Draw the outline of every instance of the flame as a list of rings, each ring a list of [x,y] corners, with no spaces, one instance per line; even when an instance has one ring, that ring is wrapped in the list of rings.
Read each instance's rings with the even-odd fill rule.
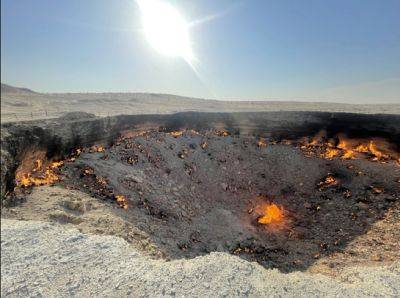
[[[342,150],[342,159],[354,159],[355,157],[355,153],[352,148],[353,147],[350,143],[349,141],[342,139],[336,147]]]
[[[344,159],[353,159],[355,158],[355,154],[353,150],[345,150],[347,151],[343,151],[345,152],[343,153],[341,158]]]
[[[342,157],[344,159],[354,158],[356,153],[362,153],[367,154],[373,157],[373,160],[386,160],[391,158],[390,153],[388,154],[384,152],[390,147],[385,141],[381,140],[369,140],[367,143],[364,139],[355,143],[362,143],[355,145],[347,141],[341,140],[338,147],[345,151]],[[396,154],[397,153],[392,152],[394,159]]]
[[[364,153],[368,153],[369,152],[369,148],[368,146],[364,144],[362,144],[358,145],[355,149],[356,152]]]
[[[216,135],[225,137],[230,135],[228,131],[223,130],[221,131],[216,131]]]
[[[183,135],[183,131],[173,131],[168,134],[175,138],[177,138]]]
[[[277,205],[273,203],[269,204],[267,204],[261,207],[262,216],[259,217],[257,221],[261,224],[269,224],[273,223],[280,222],[284,219],[284,216],[283,209]]]
[[[325,153],[322,154],[322,158],[323,157],[327,159],[331,159],[340,155],[340,150],[338,149],[328,147]]]
[[[260,147],[266,147],[267,145],[268,144],[264,141],[266,140],[261,139],[257,142],[257,146]]]
[[[50,185],[54,183],[59,180],[59,178],[52,170],[48,168],[42,176],[34,177],[31,173],[27,173],[20,175],[19,174],[16,178],[17,184],[19,186],[28,187],[33,186]]]
[[[128,207],[128,202],[124,195],[116,195],[115,198],[119,206],[125,209],[129,208]]]
[[[54,162],[51,164],[51,168],[55,169],[60,167],[64,165],[64,162],[62,161],[57,161],[59,162]]]
[[[31,185],[31,177],[29,173],[28,174],[24,174],[23,177],[20,178],[20,184],[25,187],[27,187]],[[17,180],[18,182],[18,177]]]
[[[385,154],[381,151],[378,148],[376,144],[372,139],[369,143],[368,150],[369,148],[370,153],[372,153],[378,160],[383,159],[388,159],[389,157],[389,155]]]
[[[319,142],[317,138],[313,138],[311,142],[310,141],[309,146],[316,146],[320,143]]]
[[[32,151],[24,153],[21,163],[16,171],[15,176],[15,183],[16,187],[22,187],[27,188],[33,186],[50,185],[54,183],[59,180],[59,177],[55,170],[63,165],[63,161],[58,161],[52,162],[46,159],[46,151]]]
[[[322,190],[330,186],[337,185],[338,183],[338,181],[330,174],[328,174],[322,181],[318,183],[319,189]]]
[[[330,175],[326,177],[324,183],[330,185],[335,184],[336,182],[336,181],[333,176]]]
[[[337,135],[334,139],[327,140],[326,136],[322,133],[320,133],[310,140],[309,138],[301,138],[297,146],[304,151],[307,156],[314,156],[316,155],[327,159],[331,159],[338,157],[345,160],[349,159],[366,158],[375,161],[380,161],[384,162],[389,160],[400,161],[400,152],[397,152],[390,143],[383,139],[376,138],[372,139],[352,139],[348,138],[342,134]]]

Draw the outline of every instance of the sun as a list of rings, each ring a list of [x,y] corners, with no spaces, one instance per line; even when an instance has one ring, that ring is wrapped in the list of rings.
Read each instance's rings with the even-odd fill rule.
[[[160,53],[168,56],[177,57],[181,57],[189,62],[193,59],[193,55],[190,43],[189,32],[189,26],[177,9],[168,3],[160,0],[137,0],[141,13],[144,33],[148,41],[153,48]]]

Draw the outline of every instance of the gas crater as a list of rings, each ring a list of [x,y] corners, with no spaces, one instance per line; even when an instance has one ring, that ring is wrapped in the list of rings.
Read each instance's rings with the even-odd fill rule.
[[[112,216],[145,234],[158,256],[169,259],[190,258],[216,251],[225,251],[258,263],[268,268],[277,268],[284,272],[309,269],[328,274],[349,264],[382,261],[391,262],[400,256],[394,244],[400,240],[398,230],[400,183],[399,125],[396,116],[391,117],[357,115],[354,124],[350,115],[327,115],[323,113],[293,113],[295,121],[287,122],[288,113],[263,113],[213,114],[191,113],[141,119],[129,118],[92,119],[86,123],[74,120],[69,122],[72,137],[67,138],[53,133],[62,126],[57,122],[35,130],[31,123],[8,128],[13,133],[6,142],[18,155],[8,173],[8,186],[5,203],[24,206],[23,198],[42,185],[52,185],[88,194],[111,211]],[[21,137],[21,131],[34,131],[38,137],[29,147]],[[51,137],[56,144],[43,144],[39,141],[42,136]],[[139,240],[129,235],[129,229],[120,235],[130,242]],[[371,259],[377,249],[381,252],[377,260]],[[83,134],[77,136],[78,128],[86,132],[86,141]],[[10,142],[20,136],[19,145]],[[76,221],[78,227],[86,222]],[[206,123],[202,128],[198,123]]]

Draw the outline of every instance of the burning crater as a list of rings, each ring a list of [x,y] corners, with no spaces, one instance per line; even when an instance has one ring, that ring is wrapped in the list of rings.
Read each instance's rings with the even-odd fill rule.
[[[115,216],[145,232],[164,257],[170,258],[193,257],[213,251],[226,251],[257,262],[266,267],[278,268],[283,271],[305,270],[321,259],[328,260],[329,266],[342,266],[350,261],[363,262],[380,246],[368,235],[375,223],[385,220],[391,224],[373,237],[382,236],[382,261],[392,261],[400,256],[397,249],[389,245],[400,240],[398,232],[399,213],[400,177],[398,131],[386,131],[392,126],[382,127],[381,121],[374,127],[374,116],[369,116],[368,126],[360,126],[359,122],[345,128],[332,122],[304,123],[284,129],[284,125],[259,127],[229,123],[221,128],[220,120],[200,128],[196,121],[169,121],[146,128],[121,126],[109,137],[85,145],[71,146],[50,156],[46,150],[24,150],[14,174],[14,196],[23,196],[36,186],[54,184],[88,193],[109,207]],[[363,244],[354,244],[359,237],[366,237]],[[385,245],[385,237],[391,237]]]

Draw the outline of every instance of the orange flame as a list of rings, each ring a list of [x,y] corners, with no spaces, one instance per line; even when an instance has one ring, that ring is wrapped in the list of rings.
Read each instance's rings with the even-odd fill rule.
[[[326,151],[322,156],[323,157],[327,159],[331,159],[338,156],[340,154],[340,150],[334,148],[330,148],[328,147]]]
[[[59,178],[55,173],[50,170],[52,169],[46,169],[44,175],[38,177],[34,177],[31,173],[27,173],[19,175],[16,177],[17,185],[20,185],[25,187],[36,186],[46,185],[50,185],[54,183],[59,180]]]
[[[327,140],[323,134],[319,134],[310,140],[306,138],[301,139],[299,146],[308,156],[318,155],[323,158],[330,159],[337,157],[345,160],[349,159],[366,158],[376,161],[400,160],[400,152],[396,151],[392,144],[383,139],[377,138],[369,139],[351,139],[344,136],[343,134],[337,135],[338,143],[335,142],[334,139]]]
[[[257,146],[260,147],[266,147],[267,145],[267,143],[262,139],[261,139],[257,142]]]
[[[125,209],[129,208],[128,207],[128,202],[124,195],[116,195],[115,198],[119,206]]]
[[[368,150],[369,148],[370,153],[372,153],[375,157],[375,158],[379,160],[382,159],[388,159],[389,157],[389,155],[385,154],[377,148],[377,146],[375,142],[371,140],[369,143]]]
[[[169,133],[172,137],[177,138],[183,135],[183,131],[173,131]]]
[[[267,204],[261,207],[262,216],[259,217],[257,221],[261,224],[269,224],[273,223],[280,222],[284,219],[284,216],[283,209],[277,205],[273,203],[271,204]]]
[[[334,186],[338,184],[338,181],[330,174],[328,174],[322,181],[318,183],[319,189],[322,190],[331,186]]]
[[[216,135],[225,137],[230,135],[231,134],[227,131],[223,130],[221,131],[216,131]]]
[[[57,162],[53,162],[51,166],[51,168],[56,169],[54,168],[58,168],[64,165],[64,162],[63,161],[59,161]]]
[[[16,172],[15,178],[15,182],[16,186],[25,187],[25,188],[33,186],[50,185],[54,183],[59,180],[59,176],[53,171],[60,167],[64,164],[63,161],[51,162],[47,160],[43,161],[42,159],[36,159],[32,162],[31,156],[27,155],[24,160],[19,167]],[[35,153],[30,153],[35,156],[40,155],[40,158],[44,158],[44,154],[43,152],[39,154],[34,152]]]

